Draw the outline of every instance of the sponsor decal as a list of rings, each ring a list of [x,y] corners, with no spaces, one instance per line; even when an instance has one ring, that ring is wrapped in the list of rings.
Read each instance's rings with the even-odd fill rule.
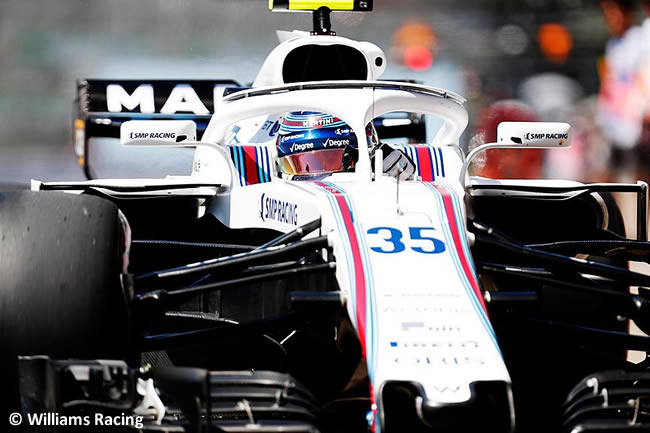
[[[303,133],[299,134],[293,134],[281,137],[280,142],[283,143],[290,140],[293,140],[305,138],[305,134]]]
[[[326,118],[317,118],[303,121],[303,127],[323,127],[323,126],[331,124],[339,120],[332,117],[328,117]]]
[[[135,111],[138,107],[141,113],[155,113],[155,102],[154,87],[150,84],[141,84],[130,94],[119,84],[109,84],[106,89],[106,99],[107,107],[109,112],[122,112],[124,108],[130,111]],[[162,106],[159,112],[165,114],[173,114],[179,112],[189,112],[198,115],[205,115],[209,114],[209,110],[201,100],[192,86],[188,84],[179,84],[174,87]],[[219,89],[224,87],[217,84],[214,89],[214,106],[216,106],[222,97],[223,92],[219,93]]]
[[[525,135],[525,139],[527,140],[544,139],[566,139],[570,138],[568,133],[564,133],[560,134],[561,133],[526,133]]]
[[[315,148],[314,147],[314,143],[293,143],[290,148],[290,152],[298,152],[307,150]]]
[[[348,135],[352,133],[352,132],[350,128],[339,128],[335,130],[335,134],[338,135]]]
[[[129,137],[131,139],[176,139],[176,132],[130,132]]]
[[[350,140],[348,139],[341,139],[337,140],[337,139],[328,138],[323,144],[324,148],[331,147],[342,147],[350,145]]]
[[[134,110],[139,106],[141,113],[155,113],[154,96],[154,90],[152,85],[148,84],[139,85],[131,94],[127,93],[121,85],[117,84],[111,84],[107,86],[106,93],[107,108],[109,112],[121,112],[123,107],[129,110]]]
[[[205,106],[194,90],[190,85],[179,84],[174,87],[167,100],[161,109],[160,112],[164,114],[173,114],[177,112],[192,112],[198,115],[205,115],[209,114],[209,110]]]
[[[276,120],[272,127],[269,131],[269,136],[272,137],[276,135],[280,129],[280,122]]]
[[[410,349],[418,348],[422,349],[433,348],[458,349],[477,349],[480,347],[478,341],[470,340],[464,341],[442,340],[411,340],[407,341],[389,341],[390,347],[395,348],[412,348]]]
[[[298,210],[297,212],[298,205],[296,204],[266,196],[266,194],[262,194],[260,201],[260,210],[259,215],[262,221],[271,220],[295,226],[298,225]]]

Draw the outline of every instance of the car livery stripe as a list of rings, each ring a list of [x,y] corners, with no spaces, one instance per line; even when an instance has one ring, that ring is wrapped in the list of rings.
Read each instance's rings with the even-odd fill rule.
[[[417,149],[413,148],[413,153],[415,157],[413,159],[414,163],[415,162],[417,169],[418,176],[421,176],[421,165],[420,161],[419,154],[417,151]]]
[[[435,151],[438,150],[434,148],[429,150],[430,155],[432,155],[434,160],[435,160],[435,171],[437,176],[440,177],[441,175],[440,168],[438,160],[437,152]],[[434,165],[432,161],[432,166]]]
[[[264,168],[264,160],[263,153],[264,149],[263,148],[259,146],[255,146],[255,156],[257,167],[258,177],[260,181],[260,183],[266,182],[266,181],[263,168]]]
[[[238,176],[240,186],[244,186],[244,182],[245,182],[243,174],[244,169],[242,166],[239,153],[239,146],[231,146],[230,148],[231,154]]]
[[[442,226],[446,242],[450,250],[452,259],[466,289],[467,294],[475,309],[483,325],[491,339],[497,351],[501,354],[494,330],[488,317],[483,298],[479,289],[477,297],[476,286],[471,283],[472,279],[477,284],[475,269],[469,255],[469,249],[466,237],[464,233],[464,224],[458,217],[463,215],[459,203],[454,198],[454,194],[449,192],[444,185],[428,183],[422,183],[433,192],[441,214],[447,214],[447,224]],[[464,261],[471,269],[467,273],[467,267],[462,266]],[[447,206],[451,198],[451,209]]]
[[[231,159],[233,162],[233,164],[237,173],[239,174],[239,169],[237,160],[235,154],[235,150],[231,145],[229,148]]]
[[[334,196],[337,205],[345,226],[345,233],[351,249],[354,272],[354,285],[353,289],[356,302],[356,320],[364,358],[366,357],[366,287],[366,278],[364,270],[358,238],[354,226],[354,218],[346,199],[345,193],[338,189],[330,185],[320,182],[315,181],[313,183]]]
[[[237,153],[239,161],[240,169],[241,184],[242,186],[246,186],[247,184],[246,173],[246,166],[243,151],[241,146],[236,146]]]
[[[410,156],[413,161],[416,161],[417,159],[417,158],[414,151],[412,146],[404,146],[404,150],[405,148],[409,157]],[[419,175],[419,170],[418,173]]]
[[[427,145],[397,145],[401,150],[413,160],[416,165],[417,170],[417,174],[422,182],[435,182],[437,177],[445,177],[444,162],[441,149],[439,148]]]
[[[418,162],[420,170],[420,175],[423,181],[431,181],[435,180],[435,176],[433,168],[433,164],[431,162],[431,156],[427,149],[422,147],[417,147],[416,149],[418,156]]]
[[[462,242],[463,251],[472,270],[474,275],[478,274],[475,267],[469,247],[469,242],[467,238],[467,235],[464,224],[459,225],[460,229],[459,230]],[[451,193],[452,202],[457,215],[463,215],[463,210],[462,210],[458,196],[455,194]],[[451,188],[447,183],[443,182],[439,182],[439,185],[443,187],[449,191]],[[480,299],[484,299],[482,296]]]
[[[341,188],[328,182],[312,182],[321,189],[327,192],[336,214],[338,222],[344,225],[339,228],[347,241],[346,249],[351,253],[352,275],[354,307],[356,314],[356,325],[361,344],[362,354],[367,364],[370,381],[370,392],[373,414],[371,426],[371,431],[379,432],[379,423],[376,402],[373,385],[377,362],[377,352],[378,336],[376,322],[376,302],[371,268],[369,266],[368,250],[359,220],[355,218],[356,212],[346,192]]]
[[[470,259],[468,259],[463,243],[463,238],[461,238],[460,230],[465,230],[464,224],[459,221],[452,199],[452,194],[444,185],[436,183],[430,183],[426,185],[431,189],[436,191],[440,194],[451,232],[454,245],[456,251],[464,274],[468,280],[477,299],[483,310],[487,313],[487,308],[484,301],[483,295],[479,286],[477,278],[473,270]]]
[[[268,159],[269,151],[266,146],[255,146],[256,156],[256,162],[258,169],[258,174],[260,183],[270,182],[270,178],[268,164]]]
[[[258,146],[252,145],[246,146],[230,145],[230,151],[232,160],[239,175],[239,182],[240,186],[252,185],[271,181],[270,170],[270,162],[269,151],[266,146]]]
[[[271,159],[269,150],[267,147],[263,147],[264,156],[264,160],[263,169],[265,177],[265,182],[269,182],[271,181],[271,177],[270,160]]]
[[[256,151],[255,146],[242,146],[242,150],[244,154],[244,159],[246,168],[245,173],[246,180],[248,185],[260,183],[260,178],[258,174],[257,165],[256,159],[257,159]]]

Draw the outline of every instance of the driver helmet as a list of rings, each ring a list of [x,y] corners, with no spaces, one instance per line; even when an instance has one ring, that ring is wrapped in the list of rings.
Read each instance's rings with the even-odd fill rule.
[[[282,173],[290,175],[312,176],[352,170],[358,158],[358,145],[356,137],[352,129],[344,122],[335,116],[311,111],[288,112],[283,118],[276,141],[279,167]],[[370,148],[378,142],[377,134],[371,123],[365,130]]]

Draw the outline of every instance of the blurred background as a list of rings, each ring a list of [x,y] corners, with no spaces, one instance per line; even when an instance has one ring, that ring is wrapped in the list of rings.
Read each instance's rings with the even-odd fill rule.
[[[569,151],[544,154],[538,151],[487,155],[476,172],[489,176],[520,177],[559,177],[584,181],[630,181],[648,178],[649,161],[650,40],[649,1],[612,0],[375,0],[374,14],[334,14],[333,24],[339,35],[374,42],[388,54],[389,64],[384,78],[412,78],[466,95],[471,122],[462,144],[466,149],[493,139],[497,123],[503,120],[569,121],[574,127],[574,147]],[[272,14],[263,0],[0,0],[0,182],[26,182],[30,179],[83,179],[72,152],[72,117],[76,78],[231,78],[250,84],[268,52],[277,44],[273,30],[311,29],[309,14]]]

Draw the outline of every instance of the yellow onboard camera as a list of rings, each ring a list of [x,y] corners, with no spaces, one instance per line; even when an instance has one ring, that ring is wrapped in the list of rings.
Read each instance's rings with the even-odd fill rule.
[[[269,0],[269,8],[274,11],[315,11],[321,8],[327,8],[331,11],[342,11],[365,12],[369,12],[373,10],[373,0]]]
[[[273,11],[281,11],[296,12],[309,11],[313,12],[313,18],[314,28],[312,32],[313,35],[335,35],[336,33],[331,30],[330,12],[335,11],[362,12],[371,12],[373,9],[373,0],[269,0],[269,8]]]

